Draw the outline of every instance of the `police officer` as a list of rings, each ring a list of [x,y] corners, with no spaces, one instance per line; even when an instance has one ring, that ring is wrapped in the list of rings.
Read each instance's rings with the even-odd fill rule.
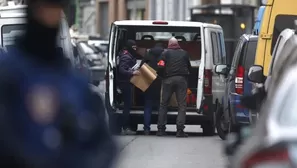
[[[19,167],[42,168],[63,168],[67,167],[78,168],[87,168],[110,167],[114,157],[115,151],[115,147],[107,128],[104,118],[104,107],[101,99],[95,93],[91,92],[86,79],[75,72],[63,55],[63,53],[57,50],[56,38],[59,28],[63,7],[68,3],[67,0],[29,0],[27,10],[27,26],[25,34],[17,41],[17,45],[5,55],[1,55],[0,68],[0,163],[0,167]]]
[[[123,94],[124,103],[124,107],[122,117],[121,119],[122,123],[122,133],[125,135],[133,135],[137,133],[131,129],[130,126],[130,111],[132,104],[132,89],[133,87],[131,83],[130,84],[130,79],[135,75],[139,75],[140,73],[139,71],[131,69],[137,62],[136,58],[137,54],[136,51],[137,47],[135,41],[133,40],[128,40],[124,48],[121,52],[119,56],[119,69],[118,67],[119,73],[118,80],[119,86]]]
[[[158,82],[161,80],[156,80],[155,79],[154,84],[153,83],[150,87],[144,94],[144,133],[145,135],[149,135],[150,134],[151,116],[153,109],[154,108],[159,109],[160,99],[161,82]],[[161,43],[157,43],[156,45],[147,52],[143,60],[143,62],[149,63],[148,64],[149,66],[158,72],[160,72],[160,71],[157,64],[160,59],[162,54],[164,50],[163,44]]]
[[[156,135],[161,136],[165,135],[166,124],[167,120],[167,107],[169,103],[171,96],[175,91],[178,104],[178,114],[176,123],[177,131],[176,137],[186,137],[188,136],[184,131],[185,126],[186,110],[187,103],[186,105],[187,85],[187,78],[189,74],[191,64],[190,66],[189,56],[187,52],[181,49],[176,38],[172,37],[169,41],[168,48],[164,51],[158,64],[160,66],[164,66],[165,70],[165,75],[162,84],[162,94],[159,112],[158,121],[158,131]]]

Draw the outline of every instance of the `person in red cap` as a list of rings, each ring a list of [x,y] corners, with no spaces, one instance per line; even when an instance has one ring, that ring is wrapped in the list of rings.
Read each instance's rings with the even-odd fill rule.
[[[177,130],[176,137],[185,137],[189,136],[184,132],[185,125],[186,112],[187,102],[186,104],[187,91],[187,84],[188,86],[187,78],[189,74],[191,65],[189,60],[189,56],[187,52],[182,49],[181,48],[176,38],[172,37],[169,41],[167,49],[162,53],[161,59],[158,63],[159,67],[164,67],[165,72],[164,77],[162,83],[162,94],[159,112],[158,121],[158,130],[157,135],[160,136],[166,135],[165,134],[167,118],[167,107],[169,103],[171,96],[175,91],[178,104],[178,114],[176,124]]]

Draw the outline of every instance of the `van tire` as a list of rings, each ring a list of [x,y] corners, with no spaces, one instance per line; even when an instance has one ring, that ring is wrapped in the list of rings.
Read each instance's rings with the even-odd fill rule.
[[[228,129],[227,131],[222,128],[222,118],[224,114],[223,108],[222,107],[218,107],[220,108],[217,108],[216,115],[216,126],[217,132],[219,136],[222,140],[225,140],[226,138],[227,133],[228,135]]]
[[[203,133],[204,136],[214,136],[215,134],[215,127],[213,122],[211,121],[209,121],[207,122],[202,125]]]
[[[138,124],[136,123],[131,123],[130,125],[130,129],[133,131],[137,132],[138,128]]]

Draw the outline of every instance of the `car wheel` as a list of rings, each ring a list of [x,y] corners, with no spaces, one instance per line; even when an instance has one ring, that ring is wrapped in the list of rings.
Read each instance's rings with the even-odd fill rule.
[[[218,107],[220,108],[217,108],[216,115],[216,127],[219,137],[223,140],[227,139],[226,138],[226,136],[229,132],[230,128],[229,129],[230,125],[231,124],[226,123],[224,116],[224,112],[222,107]]]
[[[212,121],[208,121],[208,122],[202,125],[203,133],[204,136],[214,136],[215,134],[215,127]]]

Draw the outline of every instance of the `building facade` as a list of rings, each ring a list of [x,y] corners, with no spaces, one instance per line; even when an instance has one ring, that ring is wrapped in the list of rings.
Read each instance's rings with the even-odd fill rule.
[[[95,28],[100,35],[104,37],[108,36],[110,26],[113,21],[118,20],[142,20],[149,19],[148,15],[149,7],[149,3],[148,5],[149,0],[96,0],[95,11],[96,9],[96,28]]]

